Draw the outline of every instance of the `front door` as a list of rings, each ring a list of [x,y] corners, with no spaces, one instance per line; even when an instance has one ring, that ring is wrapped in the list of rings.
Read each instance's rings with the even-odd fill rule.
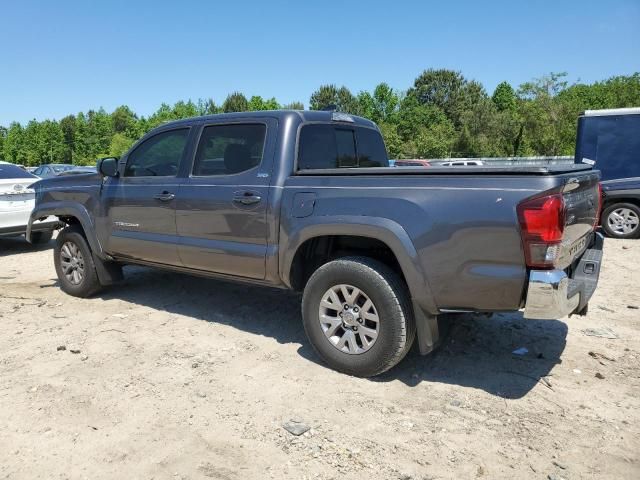
[[[145,140],[127,155],[123,174],[119,177],[108,179],[103,187],[102,197],[106,212],[107,229],[110,233],[105,250],[111,255],[170,265],[180,265],[177,247],[178,240],[176,228],[176,198],[180,181],[177,177],[180,164],[185,155],[190,128],[178,128],[159,133]]]
[[[176,205],[176,216],[177,230],[180,237],[179,255],[184,265],[190,268],[212,272],[256,279],[264,279],[268,229],[267,216],[271,162],[273,155],[275,133],[267,134],[267,129],[276,128],[277,122],[271,118],[260,122],[205,125],[201,134],[191,172],[179,189]]]

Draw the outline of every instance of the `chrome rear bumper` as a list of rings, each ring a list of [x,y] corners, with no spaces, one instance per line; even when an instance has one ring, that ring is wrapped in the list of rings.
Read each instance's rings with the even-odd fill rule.
[[[558,319],[584,310],[597,285],[602,257],[603,236],[597,232],[592,246],[586,250],[580,258],[570,278],[564,270],[532,270],[530,273],[524,312],[524,317],[534,319]]]

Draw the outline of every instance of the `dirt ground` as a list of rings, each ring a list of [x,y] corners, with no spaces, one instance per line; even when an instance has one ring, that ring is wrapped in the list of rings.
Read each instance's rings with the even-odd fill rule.
[[[308,344],[300,320],[299,297],[286,292],[246,286],[127,266],[125,283],[89,300],[67,296],[57,287],[50,246],[37,249],[20,240],[0,240],[0,478],[95,479],[262,479],[355,479],[526,478],[530,479],[640,479],[640,241],[607,241],[601,281],[587,316],[553,321],[525,321],[519,313],[487,317],[470,315],[456,317],[445,346],[430,358],[411,353],[399,366],[377,379],[350,378],[322,366]],[[295,437],[282,427],[292,420],[312,427],[307,433]],[[587,337],[583,329],[608,327],[618,338]],[[529,350],[523,357],[511,353],[521,346]]]

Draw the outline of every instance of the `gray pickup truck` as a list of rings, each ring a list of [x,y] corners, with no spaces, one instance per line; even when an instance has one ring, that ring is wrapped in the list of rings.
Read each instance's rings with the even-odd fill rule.
[[[138,264],[303,292],[301,318],[310,342],[327,365],[356,376],[374,376],[392,367],[404,357],[416,338],[421,353],[430,353],[439,342],[438,315],[448,312],[490,312],[524,310],[525,318],[554,319],[573,313],[583,314],[597,283],[602,255],[602,236],[595,232],[600,208],[599,173],[587,165],[567,165],[543,168],[447,167],[390,168],[382,136],[373,122],[337,112],[307,111],[278,111],[215,115],[166,123],[144,136],[121,159],[109,158],[98,161],[98,173],[42,180],[36,184],[36,204],[30,222],[53,215],[67,226],[58,234],[53,260],[62,290],[82,298],[122,279],[122,265]]]

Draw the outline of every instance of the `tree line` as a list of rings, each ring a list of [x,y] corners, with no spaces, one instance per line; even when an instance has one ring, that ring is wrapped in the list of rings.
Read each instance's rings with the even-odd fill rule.
[[[640,106],[640,73],[614,77],[590,84],[579,83],[568,84],[566,73],[552,73],[515,87],[506,82],[501,82],[490,95],[479,81],[465,78],[460,72],[443,69],[428,69],[418,76],[407,91],[399,91],[384,83],[377,85],[373,91],[364,91],[354,94],[345,86],[322,85],[310,96],[309,109],[316,110],[334,106],[337,110],[369,118],[378,124],[385,139],[390,158],[499,157],[542,155],[570,155],[574,153],[577,117],[583,110]],[[111,114],[102,108],[67,116],[59,120],[30,121],[25,126],[15,121],[7,127],[0,126],[0,159],[28,166],[50,163],[94,164],[97,158],[122,155],[143,134],[166,121],[216,113],[284,109],[305,109],[301,102],[282,105],[274,98],[265,99],[260,96],[247,97],[239,92],[233,92],[220,106],[211,99],[180,101],[172,105],[163,103],[158,110],[148,117],[138,115],[127,106],[118,106]]]

